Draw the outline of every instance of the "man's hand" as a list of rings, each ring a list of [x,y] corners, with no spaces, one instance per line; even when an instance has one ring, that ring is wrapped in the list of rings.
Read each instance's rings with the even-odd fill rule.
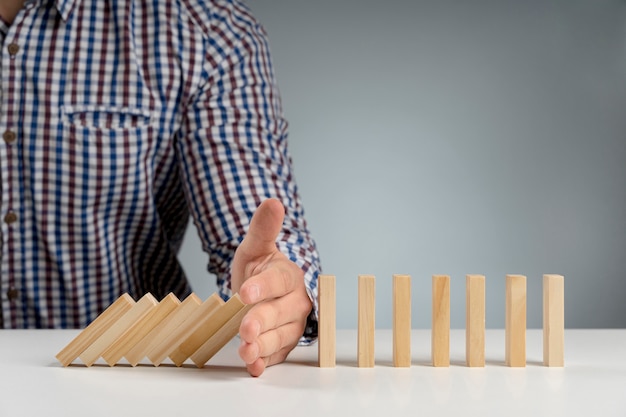
[[[256,304],[243,319],[239,331],[241,339],[239,355],[246,364],[248,372],[253,376],[260,376],[266,367],[284,361],[288,354],[297,344],[304,331],[307,317],[311,310],[312,305],[305,288],[303,271],[276,248],[276,239],[282,227],[284,216],[284,208],[278,200],[268,199],[260,205],[252,218],[248,233],[236,251],[233,262],[231,286],[233,293],[238,292],[243,302],[247,304]]]

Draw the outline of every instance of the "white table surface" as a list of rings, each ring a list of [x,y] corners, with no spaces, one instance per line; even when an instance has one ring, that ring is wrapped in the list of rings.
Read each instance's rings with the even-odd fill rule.
[[[101,360],[90,369],[78,362],[64,369],[53,357],[79,332],[71,330],[0,330],[0,417],[41,416],[171,416],[341,416],[543,416],[626,417],[626,330],[565,330],[565,368],[549,368],[542,366],[542,330],[529,330],[527,334],[527,368],[511,368],[504,366],[504,330],[487,330],[486,368],[467,368],[464,364],[464,330],[451,330],[451,367],[434,369],[430,364],[430,330],[414,330],[412,340],[413,367],[404,369],[391,367],[391,331],[376,330],[376,367],[368,369],[356,368],[356,331],[338,330],[337,368],[321,369],[317,367],[317,346],[296,348],[286,363],[269,368],[260,378],[249,377],[237,356],[237,339],[231,342],[201,370],[190,364],[180,368],[166,364],[156,368],[147,362],[135,368],[125,365],[108,366]]]

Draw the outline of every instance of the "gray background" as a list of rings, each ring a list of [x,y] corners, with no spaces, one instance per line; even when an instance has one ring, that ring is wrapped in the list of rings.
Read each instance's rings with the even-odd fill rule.
[[[356,327],[357,274],[377,275],[377,328],[391,327],[391,274],[405,273],[413,276],[413,328],[430,328],[431,274],[451,274],[451,327],[462,328],[465,323],[465,273],[481,273],[487,276],[487,328],[504,327],[504,274],[513,273],[528,275],[528,327],[541,327],[541,275],[555,272],[566,276],[566,327],[626,327],[626,2],[594,0],[499,0],[487,1],[253,0],[248,3],[269,34],[275,69],[290,127],[290,146],[297,178],[310,226],[320,250],[324,271],[337,276],[338,328]],[[196,290],[204,297],[215,290],[195,230],[190,230],[180,256]]]

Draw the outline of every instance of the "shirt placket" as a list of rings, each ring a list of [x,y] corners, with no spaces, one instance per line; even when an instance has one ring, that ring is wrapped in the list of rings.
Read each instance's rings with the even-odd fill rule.
[[[20,69],[22,64],[24,48],[23,42],[24,36],[20,36],[25,16],[34,4],[29,3],[18,15],[2,40],[0,57],[1,62],[0,127],[0,173],[1,177],[0,190],[0,240],[1,244],[0,255],[1,274],[0,283],[1,318],[0,327],[14,327],[21,324],[18,312],[21,308],[22,289],[20,284],[22,280],[19,265],[25,248],[21,247],[19,235],[20,225],[20,213],[22,208],[20,191],[24,188],[19,170],[19,158],[21,142],[20,135],[20,123],[25,123],[20,117],[22,103],[29,101],[21,97],[20,78]]]

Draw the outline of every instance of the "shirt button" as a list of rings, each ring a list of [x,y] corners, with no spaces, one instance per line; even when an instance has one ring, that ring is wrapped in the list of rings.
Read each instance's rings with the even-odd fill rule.
[[[19,51],[19,45],[15,43],[12,43],[8,45],[8,51],[11,56],[16,55]]]
[[[13,212],[9,212],[5,215],[4,219],[5,223],[10,224],[15,223],[17,220],[18,219],[16,214]]]
[[[15,288],[14,287],[10,287],[7,291],[7,293],[6,293],[9,300],[9,301],[13,301],[19,298],[19,291]]]
[[[3,137],[4,141],[9,144],[15,142],[16,138],[16,134],[12,131],[8,130],[4,132]]]

